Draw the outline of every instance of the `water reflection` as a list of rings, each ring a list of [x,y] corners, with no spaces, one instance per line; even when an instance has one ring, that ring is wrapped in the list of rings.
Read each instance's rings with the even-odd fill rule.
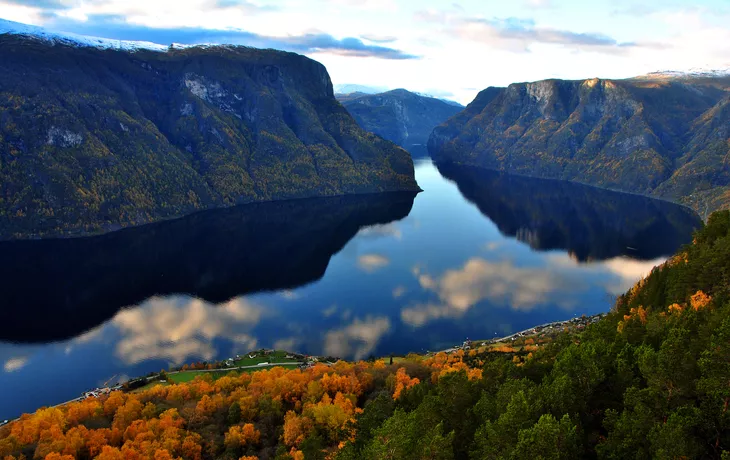
[[[325,337],[323,350],[325,355],[336,356],[350,356],[356,360],[364,359],[373,352],[383,336],[391,330],[391,323],[388,317],[381,316],[379,317],[368,317],[364,320],[356,319],[349,324],[342,328],[334,329],[327,332]]]
[[[566,254],[550,254],[544,259],[544,263],[536,266],[517,266],[514,261],[506,259],[488,260],[478,257],[470,259],[460,268],[448,270],[437,278],[415,267],[414,273],[421,288],[434,293],[438,299],[437,303],[418,304],[409,306],[401,311],[401,321],[415,327],[420,327],[432,320],[463,317],[469,309],[483,302],[493,307],[498,306],[526,312],[541,306],[556,306],[569,313],[581,305],[578,300],[586,291],[597,284],[603,285],[607,294],[616,296],[625,292],[640,278],[664,260],[640,261],[622,258],[612,259],[605,264],[588,266],[578,265]]]
[[[465,198],[474,203],[484,215],[495,223],[503,234],[513,236],[537,250],[565,249],[579,261],[602,260],[624,255],[636,259],[650,260],[673,253],[676,248],[687,241],[687,235],[700,225],[700,218],[692,210],[671,203],[646,197],[606,190],[569,182],[539,179],[510,175],[483,169],[448,164],[437,166],[443,176],[455,182]]]
[[[242,298],[236,298],[219,305],[210,304],[200,299],[183,296],[173,296],[166,298],[154,297],[137,308],[120,311],[113,319],[111,323],[121,335],[115,347],[115,354],[123,362],[130,365],[153,359],[163,359],[175,365],[183,365],[188,357],[193,356],[206,361],[213,360],[217,354],[213,340],[229,340],[237,345],[237,352],[242,353],[249,350],[256,349],[257,341],[251,334],[251,330],[258,324],[264,312],[262,308]]]
[[[0,243],[0,289],[3,306],[3,320],[0,324],[0,340],[42,342],[72,337],[112,317],[120,308],[137,304],[152,296],[181,293],[187,293],[214,303],[224,302],[236,296],[255,292],[291,289],[317,280],[323,276],[331,258],[363,227],[380,224],[380,229],[387,229],[387,223],[407,216],[413,204],[414,194],[393,194],[340,197],[267,203],[201,213],[177,220],[125,230],[93,238],[8,242]],[[377,269],[388,261],[381,256],[363,256],[363,266],[368,270]]]
[[[118,380],[197,360],[218,360],[262,346],[354,358],[447,348],[467,337],[477,339],[506,334],[542,323],[608,310],[611,296],[624,292],[638,279],[689,239],[699,219],[683,208],[668,203],[576,185],[502,176],[485,171],[418,163],[415,174],[424,192],[417,196],[396,194],[272,203],[204,213],[178,220],[80,240],[32,241],[0,244],[0,315],[0,340],[23,343],[0,343],[0,394],[15,396],[0,399],[0,419],[77,396],[83,390],[111,379]]]

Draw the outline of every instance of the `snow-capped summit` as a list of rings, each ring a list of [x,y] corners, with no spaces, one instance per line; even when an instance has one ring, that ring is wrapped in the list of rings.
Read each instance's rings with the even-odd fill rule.
[[[637,78],[654,79],[677,79],[700,78],[717,78],[730,77],[730,64],[716,68],[711,68],[707,67],[699,68],[693,68],[681,71],[673,70],[658,71],[649,73]]]
[[[160,51],[165,51],[169,48],[164,45],[157,44],[149,42],[118,40],[88,36],[51,30],[36,26],[28,25],[11,21],[0,19],[0,35],[5,34],[18,35],[31,37],[50,42],[74,46],[87,47],[91,47],[101,49],[117,49],[127,51],[145,50]]]

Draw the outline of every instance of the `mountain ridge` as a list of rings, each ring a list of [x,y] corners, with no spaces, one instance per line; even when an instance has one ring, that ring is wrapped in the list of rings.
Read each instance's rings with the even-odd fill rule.
[[[636,78],[623,80],[588,79],[584,80],[561,80],[555,79],[513,84],[505,88],[490,87],[482,91],[464,111],[435,128],[429,140],[429,151],[435,161],[466,164],[530,176],[574,181],[613,189],[656,196],[688,205],[705,216],[711,211],[730,205],[730,175],[726,167],[719,167],[728,153],[725,108],[730,97],[730,78],[665,79]]]
[[[330,77],[322,64],[294,53],[235,46],[171,47],[164,51],[136,48],[132,50],[90,46],[24,35],[0,33],[0,69],[4,74],[0,90],[0,239],[93,234],[185,215],[198,210],[262,201],[403,190],[417,191],[412,160],[406,151],[359,128],[347,111],[336,101]]]
[[[433,128],[461,111],[463,107],[432,97],[426,96],[400,88],[381,93],[375,94],[354,93],[349,95],[337,95],[340,101],[363,129],[372,132],[405,148],[414,156],[426,156],[425,147]]]

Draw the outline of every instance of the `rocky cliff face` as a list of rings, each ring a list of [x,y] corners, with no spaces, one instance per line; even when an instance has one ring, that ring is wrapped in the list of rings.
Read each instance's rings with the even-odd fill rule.
[[[405,148],[414,156],[423,156],[427,154],[426,147],[429,136],[435,127],[461,111],[463,107],[451,104],[438,99],[419,95],[402,89],[372,95],[361,93],[355,93],[351,95],[338,95],[338,98],[352,115],[361,127]]]
[[[429,141],[429,150],[435,161],[467,164],[526,175],[575,181],[632,192],[655,195],[689,204],[702,213],[730,205],[730,196],[727,192],[730,179],[725,159],[730,153],[728,94],[730,78],[639,78],[627,80],[607,80],[595,79],[579,81],[549,80],[531,83],[513,84],[506,88],[487,88],[463,112],[435,129]]]
[[[408,152],[361,129],[335,98],[328,72],[320,63],[292,53],[237,47],[199,47],[162,51],[98,49],[26,36],[0,34],[0,189],[0,240],[18,237],[87,234],[175,217],[202,209],[271,200],[417,189]]]

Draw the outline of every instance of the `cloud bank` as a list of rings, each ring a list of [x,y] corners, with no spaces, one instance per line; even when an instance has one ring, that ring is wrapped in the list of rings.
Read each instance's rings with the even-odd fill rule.
[[[48,13],[45,27],[60,31],[119,40],[146,41],[161,44],[228,44],[249,46],[259,48],[270,48],[307,54],[327,53],[340,56],[374,58],[389,60],[400,60],[419,59],[419,57],[391,47],[385,46],[376,42],[368,43],[359,38],[353,37],[337,38],[325,32],[317,31],[297,35],[273,36],[259,34],[239,29],[214,29],[197,27],[159,28],[128,23],[125,16],[113,14],[99,14],[87,16],[86,20],[80,20]],[[52,2],[52,0],[43,0],[43,2]]]
[[[479,43],[495,48],[515,52],[529,52],[534,45],[557,45],[581,51],[596,51],[614,53],[621,53],[630,48],[641,46],[645,47],[660,46],[652,43],[619,42],[610,36],[598,33],[577,32],[542,26],[538,26],[535,20],[512,17],[504,18],[485,18],[452,13],[447,11],[422,10],[415,13],[415,20],[440,26],[440,32],[452,38]]]

